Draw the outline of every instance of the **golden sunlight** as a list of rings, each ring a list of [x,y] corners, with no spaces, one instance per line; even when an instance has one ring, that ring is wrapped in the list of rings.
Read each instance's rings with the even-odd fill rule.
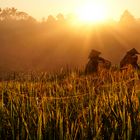
[[[76,10],[76,14],[78,18],[79,21],[81,22],[90,23],[101,22],[105,21],[108,17],[107,12],[107,8],[105,4],[103,3],[96,3],[90,2],[92,3],[87,3],[78,7]]]

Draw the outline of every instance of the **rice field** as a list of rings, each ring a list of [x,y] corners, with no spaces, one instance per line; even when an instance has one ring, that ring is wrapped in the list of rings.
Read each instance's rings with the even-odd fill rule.
[[[3,73],[1,77],[0,86],[0,139],[5,140],[11,139],[12,140],[19,140],[23,139],[30,140],[114,140],[131,140],[140,138],[140,83],[138,77],[139,72],[129,69],[124,71],[114,70],[107,70],[101,69],[98,73],[90,75],[84,75],[82,71],[74,70],[60,71],[52,73],[38,72],[33,72],[27,73],[19,72]]]

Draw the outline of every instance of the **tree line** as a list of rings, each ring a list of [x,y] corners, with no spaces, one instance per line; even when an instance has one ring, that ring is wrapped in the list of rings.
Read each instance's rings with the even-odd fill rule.
[[[92,25],[88,26],[83,24],[75,25],[74,21],[74,17],[71,15],[66,18],[63,14],[59,14],[55,17],[51,15],[48,16],[46,20],[45,17],[41,22],[37,20],[25,12],[19,11],[15,8],[9,8],[1,9],[0,7],[0,70],[18,70],[52,70],[61,68],[67,65],[71,67],[80,67],[84,66],[87,61],[89,53],[91,49],[95,49],[101,51],[104,57],[116,64],[120,61],[126,51],[134,46],[139,52],[140,40],[140,20],[135,18],[128,10],[125,10],[118,22],[114,21],[109,22],[104,24]]]

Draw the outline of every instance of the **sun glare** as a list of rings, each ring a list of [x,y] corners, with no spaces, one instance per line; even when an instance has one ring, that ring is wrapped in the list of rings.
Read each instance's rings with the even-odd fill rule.
[[[82,22],[89,23],[102,22],[106,20],[107,18],[107,6],[106,8],[105,4],[101,3],[86,3],[88,4],[81,5],[81,6],[77,8],[76,13],[77,16],[79,21]]]

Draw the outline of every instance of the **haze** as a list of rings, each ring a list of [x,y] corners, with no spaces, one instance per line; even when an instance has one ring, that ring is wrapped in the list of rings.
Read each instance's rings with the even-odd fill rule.
[[[95,49],[102,52],[102,57],[103,57],[109,60],[114,64],[119,65],[120,60],[129,49],[134,47],[140,52],[140,13],[138,9],[138,5],[140,5],[140,2],[136,0],[135,2],[130,0],[118,1],[109,0],[99,1],[106,7],[110,7],[107,10],[113,15],[108,15],[106,19],[102,22],[94,22],[101,18],[92,16],[93,11],[89,13],[87,11],[86,15],[90,17],[84,20],[89,22],[78,21],[78,17],[71,14],[84,4],[86,1],[76,1],[78,2],[70,1],[45,1],[29,0],[31,1],[23,0],[17,0],[13,1],[9,0],[1,0],[0,3],[1,6],[0,15],[0,71],[26,71],[30,70],[49,71],[60,69],[67,66],[72,67],[76,67],[83,68],[88,60],[88,55],[91,49]],[[92,1],[97,4],[96,1]],[[91,1],[87,1],[90,3]]]

